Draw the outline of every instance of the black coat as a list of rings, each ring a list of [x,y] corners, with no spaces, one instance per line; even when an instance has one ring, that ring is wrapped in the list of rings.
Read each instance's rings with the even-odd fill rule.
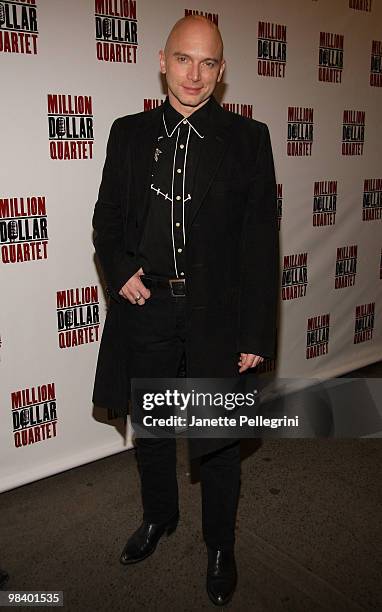
[[[186,264],[188,336],[186,342],[187,377],[229,377],[238,375],[238,353],[243,351],[274,359],[276,340],[276,318],[278,295],[278,237],[275,174],[269,132],[266,124],[225,111],[213,98],[208,133],[204,139],[186,225]],[[109,408],[121,416],[127,413],[130,394],[129,367],[126,356],[126,337],[122,341],[125,318],[129,310],[118,291],[140,266],[135,259],[148,208],[151,169],[163,109],[159,107],[153,110],[119,118],[112,124],[102,179],[93,219],[95,248],[101,264],[110,298],[98,359],[93,398],[95,404]]]

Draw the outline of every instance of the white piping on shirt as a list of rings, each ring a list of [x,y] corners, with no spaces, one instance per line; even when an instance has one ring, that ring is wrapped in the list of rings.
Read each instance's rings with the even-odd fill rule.
[[[161,195],[166,199],[164,200],[168,200],[172,202],[172,198],[169,197],[167,192],[165,195],[164,192],[161,191],[159,187],[158,188],[154,187],[154,186],[153,182],[150,186],[153,191],[156,192],[157,195]]]
[[[189,122],[187,118],[183,117],[174,128],[170,134],[168,131],[167,126],[165,121],[164,112],[162,116],[166,132],[166,133],[168,137],[172,137],[175,131],[180,125],[185,120],[188,124],[195,132],[199,137],[203,139],[205,137],[204,136],[200,134],[192,124],[193,123]]]
[[[185,245],[185,216],[184,212],[185,198],[185,182],[186,166],[188,147],[191,128],[191,124],[189,123],[188,135],[187,136],[186,147],[184,159],[183,174],[183,181],[182,202],[182,221],[183,237],[183,241]]]
[[[174,152],[173,162],[172,181],[172,190],[171,213],[171,226],[172,236],[173,252],[175,271],[175,276],[178,277],[178,273],[176,260],[175,249],[174,233],[173,220],[174,196],[174,180],[175,166],[175,162],[178,144],[180,130],[178,127],[178,131],[176,140],[176,144]],[[166,130],[167,132],[167,127]]]
[[[187,138],[185,155],[183,169],[183,183],[182,206],[182,218],[183,242],[185,245],[185,219],[184,208],[185,202],[191,199],[190,193],[185,199],[185,174],[188,146],[191,129],[192,128],[199,137],[203,139],[204,138],[188,120],[184,117],[180,120],[170,134],[166,124],[164,113],[163,112],[162,117],[167,137],[172,137],[176,129],[178,130],[173,161],[172,182],[171,193],[172,191],[171,204],[171,224],[172,238],[173,252],[175,272],[175,276],[178,277],[178,271],[177,267],[175,246],[174,229],[174,213],[173,209],[174,205],[174,186],[175,162],[178,144],[181,123],[185,121],[189,126]],[[160,190],[161,195],[164,195]],[[165,197],[167,200],[167,195]]]

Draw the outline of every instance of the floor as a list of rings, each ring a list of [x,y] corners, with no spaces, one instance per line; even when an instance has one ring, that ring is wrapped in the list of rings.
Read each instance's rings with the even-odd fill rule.
[[[321,439],[284,439],[260,441],[242,441],[242,482],[237,524],[236,554],[239,576],[238,587],[232,602],[226,607],[236,611],[277,612],[297,612],[382,610],[382,495],[381,486],[382,444],[380,439],[345,440]],[[206,553],[201,533],[200,487],[195,469],[190,476],[185,441],[181,439],[178,443],[178,465],[181,519],[175,533],[160,540],[156,553],[142,563],[126,567],[119,563],[118,558],[128,536],[139,525],[141,518],[139,483],[134,450],[127,451],[36,482],[2,494],[0,498],[0,563],[10,576],[6,590],[64,590],[64,609],[72,611],[160,611],[168,608],[184,611],[216,609],[209,601],[205,589]],[[353,376],[381,377],[382,363],[364,369]]]

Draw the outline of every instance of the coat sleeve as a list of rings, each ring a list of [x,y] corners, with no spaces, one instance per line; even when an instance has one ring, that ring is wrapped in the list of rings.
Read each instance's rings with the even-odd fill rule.
[[[120,139],[121,129],[118,119],[113,122],[110,132],[100,188],[93,215],[94,245],[102,267],[109,294],[120,301],[119,291],[129,278],[139,269],[140,265],[133,255],[129,255],[125,244],[124,229],[127,203],[122,194],[126,194],[126,190],[122,190],[121,171],[120,167],[121,161]]]
[[[276,358],[276,323],[279,289],[279,255],[276,182],[273,157],[268,125],[261,123],[260,141],[250,184],[243,234],[240,277],[239,306],[239,329],[237,346],[238,352],[250,353],[269,358]]]

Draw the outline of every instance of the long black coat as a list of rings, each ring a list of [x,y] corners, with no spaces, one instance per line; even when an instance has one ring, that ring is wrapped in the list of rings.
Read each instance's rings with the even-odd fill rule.
[[[278,240],[275,174],[269,132],[266,124],[225,111],[213,98],[208,134],[204,139],[186,224],[186,264],[188,336],[186,342],[187,377],[229,377],[238,375],[238,352],[248,352],[271,358],[275,357],[278,284]],[[117,414],[127,414],[130,387],[126,340],[123,332],[129,309],[118,291],[140,266],[135,259],[148,208],[151,169],[163,109],[159,107],[153,110],[119,118],[112,124],[102,179],[93,219],[95,233],[94,244],[104,273],[110,300],[99,353],[93,397],[94,404],[110,408]]]

